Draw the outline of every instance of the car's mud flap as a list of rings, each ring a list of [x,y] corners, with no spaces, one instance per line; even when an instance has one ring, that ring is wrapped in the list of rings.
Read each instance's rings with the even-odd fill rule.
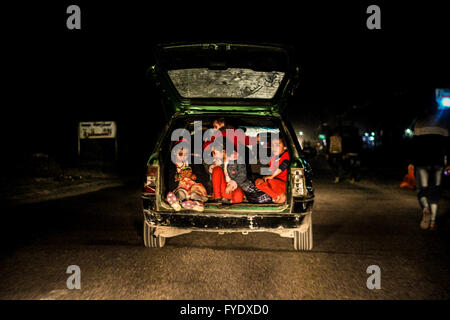
[[[292,228],[286,229],[282,228],[267,230],[269,232],[276,233],[280,235],[282,237],[294,238],[294,232],[296,231],[302,233],[306,233],[312,221],[311,217],[311,213],[310,213],[306,215],[305,216],[300,227],[296,229],[290,229]]]
[[[155,236],[161,236],[167,238],[173,237],[192,232],[192,230],[187,229],[175,228],[173,227],[157,226],[155,232],[154,231]]]

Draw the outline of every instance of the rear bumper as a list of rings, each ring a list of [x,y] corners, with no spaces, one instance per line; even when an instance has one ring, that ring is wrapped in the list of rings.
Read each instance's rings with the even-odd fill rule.
[[[194,213],[162,213],[149,210],[144,210],[144,216],[146,221],[150,226],[159,227],[167,227],[185,229],[190,229],[194,231],[236,232],[272,231],[276,229],[297,229],[301,227],[304,219],[308,213],[298,214],[220,214]]]
[[[192,231],[229,232],[255,232],[262,231],[275,232],[281,234],[287,232],[289,237],[292,235],[292,231],[297,230],[304,229],[309,220],[304,218],[309,216],[312,212],[314,200],[312,198],[294,202],[291,208],[295,213],[270,211],[268,210],[264,212],[246,211],[236,211],[220,210],[200,212],[192,211],[157,210],[155,202],[148,198],[144,198],[143,209],[145,222],[150,226],[161,230],[176,229],[184,233]]]

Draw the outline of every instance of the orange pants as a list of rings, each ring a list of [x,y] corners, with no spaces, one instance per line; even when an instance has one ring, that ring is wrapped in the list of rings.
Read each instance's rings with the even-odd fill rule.
[[[257,188],[262,191],[268,195],[273,199],[277,198],[280,194],[286,193],[286,182],[283,181],[279,179],[273,178],[275,179],[270,179],[258,185],[256,185]]]
[[[411,190],[415,190],[416,188],[416,180],[414,172],[414,167],[413,165],[409,165],[408,168],[408,174],[404,176],[402,183],[400,185],[401,188],[405,187]]]
[[[213,199],[231,199],[231,203],[239,203],[243,201],[244,195],[243,190],[239,187],[230,193],[226,193],[226,187],[227,185],[223,170],[221,167],[215,167],[212,172],[213,197]]]

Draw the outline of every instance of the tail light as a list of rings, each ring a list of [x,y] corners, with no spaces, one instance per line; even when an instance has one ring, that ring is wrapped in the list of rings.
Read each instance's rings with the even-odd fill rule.
[[[293,187],[292,194],[294,197],[297,196],[303,196],[305,195],[304,170],[303,168],[291,168],[291,174],[293,183]]]
[[[144,186],[144,192],[147,193],[156,193],[158,175],[159,167],[157,166],[149,166],[147,167],[146,180]]]

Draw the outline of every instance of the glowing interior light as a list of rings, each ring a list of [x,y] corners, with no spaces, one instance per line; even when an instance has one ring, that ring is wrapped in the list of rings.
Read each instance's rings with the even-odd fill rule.
[[[450,107],[450,98],[448,97],[446,97],[441,100],[441,104],[446,107]]]

